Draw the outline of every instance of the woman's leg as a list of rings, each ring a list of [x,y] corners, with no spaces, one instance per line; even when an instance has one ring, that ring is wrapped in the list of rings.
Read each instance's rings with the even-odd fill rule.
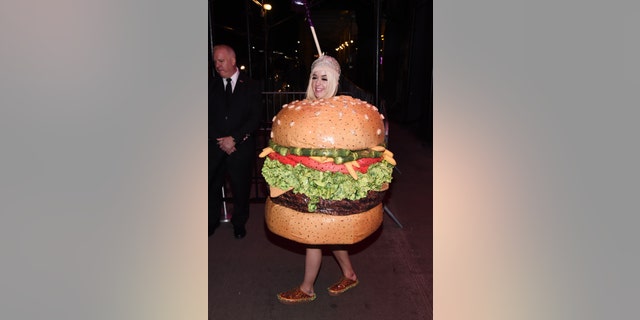
[[[305,269],[304,278],[302,283],[299,288],[304,292],[308,294],[313,294],[314,292],[313,286],[318,275],[322,260],[322,252],[320,248],[306,248]]]
[[[321,265],[322,257],[322,251],[318,248],[306,248],[305,265],[305,270],[303,282],[299,287],[288,291],[278,293],[277,297],[280,302],[287,304],[293,304],[310,302],[316,299],[313,287]]]
[[[329,294],[334,296],[339,295],[352,288],[356,286],[359,282],[355,273],[352,266],[347,250],[333,250],[334,255],[339,264],[342,271],[343,277],[341,277],[339,281],[330,286],[328,289]]]
[[[333,253],[336,259],[339,264],[342,271],[344,277],[353,280],[357,280],[357,277],[351,263],[348,252],[347,250],[334,250]]]

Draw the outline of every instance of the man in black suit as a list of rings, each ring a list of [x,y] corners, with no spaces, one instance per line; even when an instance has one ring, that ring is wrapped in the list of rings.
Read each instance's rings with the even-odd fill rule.
[[[222,205],[222,195],[221,191],[227,174],[230,180],[234,211],[231,219],[234,229],[234,236],[239,239],[245,238],[246,232],[245,225],[249,216],[249,203],[251,180],[251,169],[256,159],[255,140],[254,134],[260,123],[262,109],[261,98],[261,89],[258,83],[239,71],[236,65],[236,56],[232,47],[225,45],[216,45],[213,49],[213,58],[217,75],[209,84],[209,227],[209,237],[220,224],[220,216]]]

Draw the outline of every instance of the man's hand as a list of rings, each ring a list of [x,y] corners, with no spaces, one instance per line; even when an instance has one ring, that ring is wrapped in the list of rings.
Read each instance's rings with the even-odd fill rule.
[[[226,136],[228,137],[217,138],[218,144],[221,149],[229,155],[236,151],[234,138],[230,136]]]

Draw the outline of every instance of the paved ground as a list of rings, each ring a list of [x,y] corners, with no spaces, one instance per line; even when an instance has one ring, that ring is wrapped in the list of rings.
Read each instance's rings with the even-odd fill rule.
[[[304,246],[273,234],[266,229],[264,222],[264,205],[260,202],[251,204],[251,217],[247,225],[247,237],[241,240],[234,239],[232,226],[225,222],[209,240],[209,319],[221,320],[272,319],[432,319],[433,286],[432,273],[432,158],[431,148],[425,148],[409,131],[393,123],[390,128],[389,150],[394,152],[399,170],[395,171],[390,193],[385,205],[402,224],[402,228],[391,219],[390,215],[385,214],[383,226],[370,237],[353,246],[351,258],[360,283],[357,287],[337,297],[329,296],[325,289],[339,278],[341,274],[337,263],[329,252],[325,253],[322,266],[315,285],[317,299],[310,303],[299,305],[282,305],[276,298],[276,293],[299,285],[302,279],[304,267]]]

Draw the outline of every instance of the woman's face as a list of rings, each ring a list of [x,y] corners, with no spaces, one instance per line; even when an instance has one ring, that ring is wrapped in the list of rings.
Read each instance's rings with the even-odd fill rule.
[[[326,68],[318,67],[314,69],[311,75],[311,86],[315,97],[318,99],[331,97],[333,91],[329,86],[329,77],[328,72],[329,72]]]

